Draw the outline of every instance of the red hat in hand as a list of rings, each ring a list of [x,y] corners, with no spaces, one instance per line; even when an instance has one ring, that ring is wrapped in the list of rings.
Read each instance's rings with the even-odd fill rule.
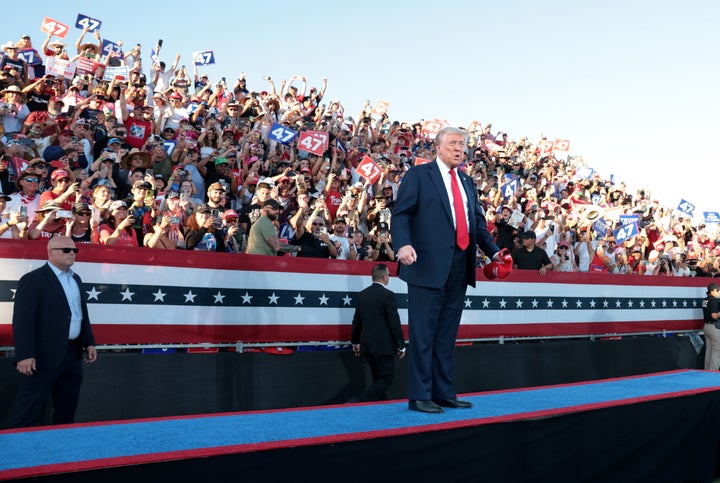
[[[500,279],[504,279],[511,273],[513,262],[511,255],[507,249],[503,249],[494,256],[495,260],[485,266],[483,271],[486,278],[490,280]]]

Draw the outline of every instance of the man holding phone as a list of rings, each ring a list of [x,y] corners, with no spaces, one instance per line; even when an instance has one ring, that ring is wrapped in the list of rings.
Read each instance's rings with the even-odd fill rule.
[[[153,232],[153,220],[157,213],[152,185],[148,182],[144,180],[138,180],[133,183],[131,193],[133,198],[129,204],[128,213],[135,221],[133,226],[138,242],[138,246],[143,246],[143,242],[145,234]]]
[[[337,248],[330,238],[327,231],[325,214],[327,213],[327,207],[325,203],[324,197],[320,196],[316,201],[312,212],[305,223],[298,223],[296,235],[296,241],[292,244],[299,245],[298,257],[331,258],[337,258]]]

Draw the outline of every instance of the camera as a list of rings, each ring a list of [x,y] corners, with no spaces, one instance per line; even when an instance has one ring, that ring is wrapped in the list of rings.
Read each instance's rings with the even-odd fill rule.
[[[68,219],[72,218],[72,214],[71,211],[67,210],[57,210],[55,214],[56,218],[61,218]]]

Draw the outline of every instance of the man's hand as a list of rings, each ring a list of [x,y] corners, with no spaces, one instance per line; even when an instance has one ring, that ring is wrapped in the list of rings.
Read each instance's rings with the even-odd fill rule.
[[[360,355],[360,344],[353,344],[352,347],[355,357],[359,357]]]
[[[397,352],[398,358],[401,359],[405,356],[406,352],[406,349],[398,349]]]
[[[95,347],[96,346],[88,346],[86,349],[86,353],[85,362],[88,363],[93,363],[96,361],[97,357],[97,351]]]
[[[36,369],[36,358],[28,358],[18,362],[16,366],[18,371],[22,374],[27,376],[31,376]]]
[[[398,257],[398,261],[404,265],[410,265],[416,261],[417,261],[417,255],[414,249],[411,245],[405,245],[399,249],[397,253]]]

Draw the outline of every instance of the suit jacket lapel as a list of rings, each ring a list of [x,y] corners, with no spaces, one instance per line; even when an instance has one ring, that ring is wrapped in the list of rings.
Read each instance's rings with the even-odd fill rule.
[[[45,276],[48,280],[49,287],[50,286],[57,291],[59,297],[69,312],[70,308],[67,301],[67,297],[61,284],[57,277],[53,271],[47,263],[44,267]]]
[[[441,203],[450,221],[452,222],[452,212],[449,198],[437,162],[431,162],[430,178],[437,191],[437,196],[441,201]]]

